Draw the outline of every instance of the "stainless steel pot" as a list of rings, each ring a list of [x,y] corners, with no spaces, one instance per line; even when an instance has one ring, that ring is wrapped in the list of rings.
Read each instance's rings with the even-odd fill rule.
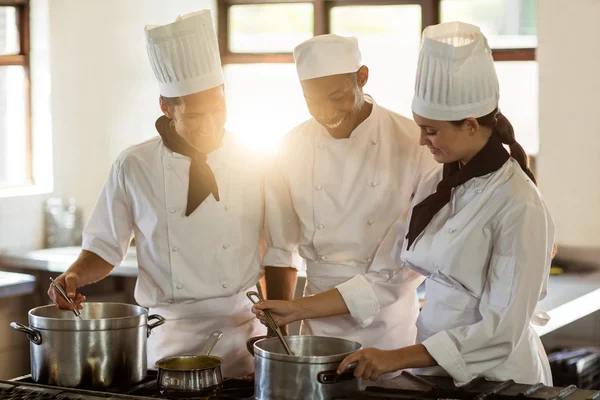
[[[300,399],[323,400],[331,400],[335,397],[357,392],[359,388],[360,382],[353,374],[353,369],[345,371],[342,375],[337,375],[336,371],[339,364],[346,356],[362,348],[359,343],[337,338],[314,336],[287,336],[287,341],[294,355],[287,355],[277,337],[259,340],[254,343],[255,367],[255,399],[260,400],[295,400]]]
[[[129,385],[141,381],[147,374],[147,361],[146,342],[151,330],[165,322],[164,318],[158,315],[148,315],[147,309],[134,305],[119,303],[85,303],[79,320],[72,312],[60,310],[54,305],[38,307],[29,311],[28,316],[29,326],[11,322],[11,327],[26,334],[30,341],[31,376],[35,382],[66,387],[107,387],[113,385]],[[152,320],[156,320],[153,324],[148,324]]]

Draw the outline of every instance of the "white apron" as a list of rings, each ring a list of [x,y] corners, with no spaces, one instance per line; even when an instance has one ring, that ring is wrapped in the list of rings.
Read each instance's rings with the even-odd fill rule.
[[[155,363],[162,358],[176,355],[199,354],[205,342],[213,331],[217,330],[222,331],[223,335],[210,354],[223,358],[222,373],[224,377],[241,377],[254,372],[254,360],[246,348],[246,341],[249,337],[267,334],[265,329],[250,311],[252,305],[244,291],[230,297],[210,299],[191,303],[155,308],[150,309],[150,314],[159,314],[167,320],[165,324],[154,329],[148,340],[148,368],[156,369]]]

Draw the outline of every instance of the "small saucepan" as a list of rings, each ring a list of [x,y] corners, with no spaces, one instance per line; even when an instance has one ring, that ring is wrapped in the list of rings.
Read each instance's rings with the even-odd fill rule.
[[[222,384],[223,380],[221,369],[222,359],[218,357],[209,355],[223,333],[219,331],[214,331],[205,344],[203,349],[200,355],[186,355],[169,357],[159,360],[156,364],[158,371],[157,383],[159,391],[164,394],[169,392],[184,393],[194,393],[206,391],[214,388]]]

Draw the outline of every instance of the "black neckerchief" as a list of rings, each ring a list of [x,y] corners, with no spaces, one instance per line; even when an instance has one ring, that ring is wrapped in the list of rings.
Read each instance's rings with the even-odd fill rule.
[[[405,238],[408,240],[407,250],[413,244],[415,240],[431,221],[437,212],[438,212],[450,201],[451,197],[452,189],[467,182],[473,178],[486,175],[498,170],[510,157],[499,138],[493,133],[486,145],[465,165],[461,169],[458,161],[444,164],[443,171],[443,178],[438,184],[435,192],[413,207],[408,233]]]
[[[216,179],[212,170],[206,161],[207,155],[199,151],[182,137],[173,130],[169,118],[162,116],[156,122],[155,127],[162,138],[165,146],[172,151],[190,158],[191,160],[189,176],[188,195],[186,211],[186,216],[188,216],[212,193],[217,202],[220,200]]]

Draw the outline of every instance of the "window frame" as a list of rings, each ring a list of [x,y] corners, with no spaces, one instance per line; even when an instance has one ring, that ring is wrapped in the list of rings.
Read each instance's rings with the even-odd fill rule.
[[[222,64],[267,63],[294,63],[293,53],[239,53],[231,52],[229,48],[229,10],[232,6],[241,5],[300,3],[314,4],[314,28],[313,35],[330,34],[330,22],[331,10],[336,7],[392,5],[420,5],[422,12],[422,30],[428,26],[438,24],[441,20],[440,16],[441,0],[217,0],[218,36]],[[512,48],[510,49],[493,49],[492,55],[495,61],[536,61],[536,48]]]
[[[0,67],[15,66],[20,66],[24,68],[25,75],[26,107],[25,135],[26,145],[26,165],[27,181],[17,186],[28,186],[34,184],[33,170],[32,147],[31,111],[30,56],[30,0],[0,0],[0,7],[14,7],[17,11],[17,25],[19,36],[20,52],[15,55],[0,55]],[[13,186],[0,186],[0,189],[9,188]]]

